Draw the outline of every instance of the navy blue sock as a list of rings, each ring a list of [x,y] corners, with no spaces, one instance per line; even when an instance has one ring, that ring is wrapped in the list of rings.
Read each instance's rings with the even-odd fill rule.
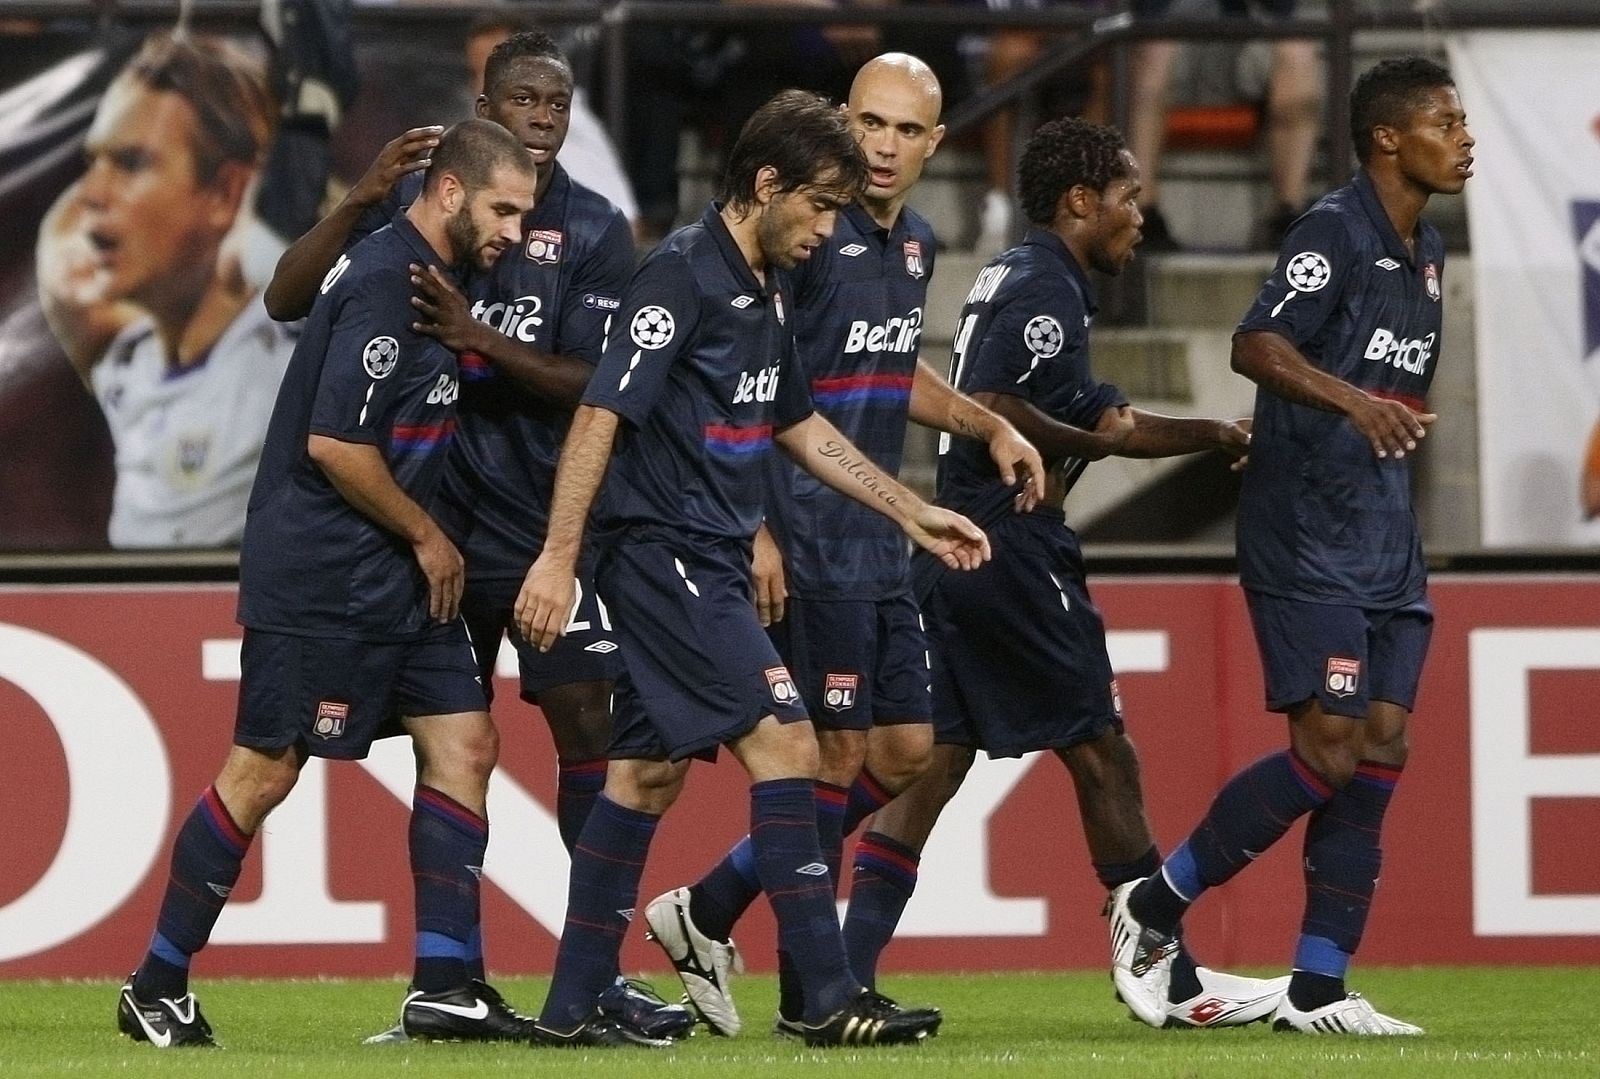
[[[736,923],[761,893],[761,885],[750,837],[746,835],[699,881],[690,886],[690,916],[697,928],[711,938],[724,941],[728,940]]]
[[[558,761],[556,808],[558,828],[564,845],[571,856],[596,798],[604,788],[607,766],[607,760],[574,762]]]
[[[819,846],[835,898],[838,894],[844,832],[842,828],[850,793],[846,788],[818,780],[814,789]],[[779,1013],[790,1019],[798,1017],[803,1007],[803,991],[798,970],[789,954],[780,947],[778,954]]]
[[[849,790],[849,797],[841,827],[843,836],[849,836],[867,819],[895,797],[867,770],[863,769]]]
[[[240,874],[242,861],[253,837],[239,829],[213,787],[207,787],[182,826],[173,844],[169,879],[148,953],[134,978],[134,993],[142,999],[181,998],[186,992],[191,957],[207,943],[216,920]]]
[[[814,782],[806,778],[762,781],[751,785],[751,838],[759,877],[778,921],[780,943],[793,959],[804,993],[804,1019],[816,1024],[845,1006],[862,990],[849,971],[835,907],[834,894],[817,838]]]
[[[416,952],[412,986],[424,992],[438,992],[464,985],[469,979],[470,943],[479,927],[480,880],[488,836],[488,822],[438,790],[419,784],[415,789],[409,831],[409,848],[415,895]]]
[[[884,834],[870,831],[862,837],[855,850],[852,887],[843,930],[847,956],[853,973],[867,988],[874,988],[878,958],[894,934],[904,910],[916,887],[921,852]]]
[[[1167,858],[1160,872],[1136,886],[1129,898],[1129,909],[1140,922],[1163,932],[1173,932],[1185,911],[1206,889],[1224,883],[1283,836],[1297,819],[1328,801],[1334,790],[1291,750],[1266,756],[1235,775],[1217,794],[1207,813],[1190,837]]]
[[[467,952],[465,963],[469,979],[487,982],[482,935],[481,912],[480,907],[480,921],[478,925],[474,926],[467,941]]]
[[[552,982],[539,1019],[550,1030],[570,1032],[593,1014],[599,994],[615,980],[621,943],[632,919],[647,854],[661,817],[623,807],[602,793],[596,799],[573,854],[566,919],[559,945]]]
[[[1363,759],[1350,782],[1310,816],[1305,836],[1304,857],[1307,900],[1290,988],[1294,1006],[1306,1011],[1345,997],[1344,975],[1363,934],[1382,861],[1380,838],[1383,819],[1402,770],[1397,767]]]

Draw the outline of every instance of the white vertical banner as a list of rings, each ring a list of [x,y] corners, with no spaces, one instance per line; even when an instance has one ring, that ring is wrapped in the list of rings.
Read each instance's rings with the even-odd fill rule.
[[[1580,495],[1585,448],[1600,415],[1600,31],[1492,31],[1457,33],[1448,40],[1450,62],[1477,145],[1475,175],[1466,188],[1475,281],[1480,437],[1480,489],[1483,541],[1489,546],[1586,546],[1600,543],[1600,521],[1585,521]]]

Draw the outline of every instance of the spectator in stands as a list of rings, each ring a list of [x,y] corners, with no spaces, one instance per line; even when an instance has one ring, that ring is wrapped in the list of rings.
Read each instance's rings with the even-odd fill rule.
[[[1265,113],[1265,130],[1275,206],[1260,224],[1254,242],[1261,247],[1275,248],[1285,231],[1306,206],[1309,176],[1317,135],[1322,92],[1314,41],[1288,39],[1274,42]],[[1159,206],[1160,157],[1164,142],[1170,76],[1180,43],[1175,41],[1147,41],[1134,48],[1132,62],[1132,111],[1129,124],[1129,147],[1144,167],[1141,206],[1144,216],[1144,247],[1146,251],[1173,250],[1180,246]],[[1240,17],[1254,11],[1275,20],[1293,17],[1297,0],[1217,0],[1223,16]],[[1140,19],[1167,16],[1175,0],[1134,0],[1133,11]]]

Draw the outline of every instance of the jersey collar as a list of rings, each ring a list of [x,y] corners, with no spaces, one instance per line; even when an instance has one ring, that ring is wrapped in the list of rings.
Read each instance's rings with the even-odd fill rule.
[[[568,198],[572,183],[569,175],[559,161],[554,164],[550,182],[543,196],[524,218],[525,227],[547,226],[560,223],[564,220]]]
[[[443,262],[441,253],[437,252],[409,219],[405,209],[398,210],[391,221],[391,226],[417,257],[418,263],[424,266],[437,265],[453,279],[460,279],[458,267]]]
[[[1386,253],[1395,259],[1414,268],[1416,263],[1412,255],[1407,249],[1383,206],[1369,175],[1364,168],[1358,170],[1352,184],[1361,205],[1371,221],[1384,246]],[[1417,250],[1420,255],[1421,246],[1419,221],[1417,241]]]
[[[702,216],[701,222],[716,245],[725,262],[741,288],[763,298],[770,294],[771,288],[763,288],[733,238],[721,216],[722,203],[713,201]],[[767,274],[769,285],[774,283],[774,275]]]
[[[1025,245],[1031,244],[1046,249],[1060,261],[1078,288],[1083,298],[1087,315],[1094,315],[1098,309],[1094,290],[1086,274],[1070,250],[1054,231],[1030,224],[1023,241]]]

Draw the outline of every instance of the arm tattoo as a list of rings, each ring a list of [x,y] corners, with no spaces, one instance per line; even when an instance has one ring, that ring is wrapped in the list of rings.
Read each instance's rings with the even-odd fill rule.
[[[884,485],[874,467],[864,457],[851,454],[845,445],[829,438],[819,446],[817,451],[821,457],[834,462],[849,476],[874,495],[888,507],[899,504],[896,495]]]

